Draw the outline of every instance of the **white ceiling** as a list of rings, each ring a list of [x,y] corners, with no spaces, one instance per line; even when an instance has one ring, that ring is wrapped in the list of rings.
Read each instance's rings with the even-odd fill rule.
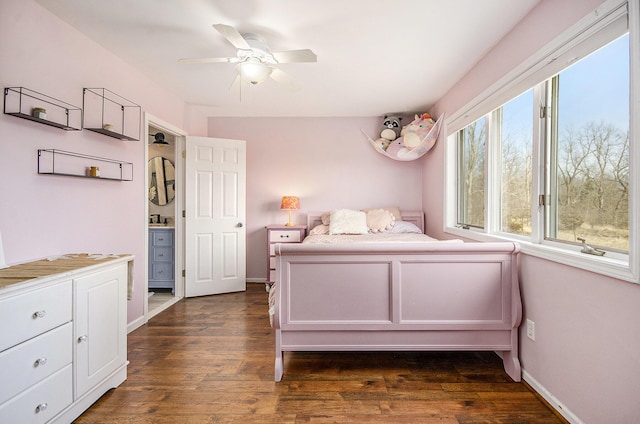
[[[494,45],[541,0],[173,0],[35,0],[40,4],[189,103],[202,108],[208,116],[378,116],[388,112],[425,112],[441,97]],[[177,63],[179,58],[235,56],[235,48],[211,27],[215,22],[233,26],[243,33],[255,33],[261,36],[273,51],[311,49],[317,54],[318,62],[282,64],[278,67],[303,85],[300,91],[291,91],[270,80],[260,85],[229,89],[236,75],[235,65],[226,63],[194,64]]]

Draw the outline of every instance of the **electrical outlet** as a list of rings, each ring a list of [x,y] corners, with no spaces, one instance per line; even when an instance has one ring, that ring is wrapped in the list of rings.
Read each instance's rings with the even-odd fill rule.
[[[531,339],[533,341],[535,341],[535,322],[529,319],[526,320],[527,330],[527,337]]]

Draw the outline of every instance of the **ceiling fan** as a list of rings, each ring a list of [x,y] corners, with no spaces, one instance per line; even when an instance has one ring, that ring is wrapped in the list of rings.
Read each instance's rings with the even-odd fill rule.
[[[238,74],[234,86],[237,81],[248,82],[254,85],[260,84],[270,77],[277,82],[288,86],[293,89],[299,88],[299,84],[291,77],[276,66],[281,63],[317,62],[317,56],[312,50],[306,49],[276,52],[271,52],[266,43],[258,36],[254,34],[241,34],[232,26],[221,24],[214,24],[213,27],[237,49],[237,57],[197,58],[183,58],[178,62],[187,63],[235,63]]]

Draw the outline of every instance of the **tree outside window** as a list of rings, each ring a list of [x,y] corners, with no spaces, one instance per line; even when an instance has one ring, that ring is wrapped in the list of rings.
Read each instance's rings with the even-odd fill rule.
[[[601,48],[538,86],[549,104],[536,104],[533,88],[506,103],[485,117],[458,131],[458,224],[466,228],[474,227],[528,237],[536,233],[533,222],[544,222],[544,239],[579,245],[579,238],[586,239],[590,245],[614,251],[627,252],[629,248],[629,94],[629,33]],[[533,196],[536,183],[532,166],[533,160],[534,130],[540,128],[540,162],[546,171],[539,173],[539,187],[546,187],[540,197],[543,207],[538,212],[543,219],[534,220]],[[489,217],[495,228],[487,227],[485,220],[486,205],[496,203],[500,206],[489,209],[489,214],[500,214],[498,218]],[[486,143],[499,151],[497,160],[487,157]],[[496,193],[497,200],[486,198],[491,193]],[[486,125],[487,117],[491,117],[491,125]],[[495,190],[485,190],[488,183]],[[492,171],[487,174],[484,165]]]

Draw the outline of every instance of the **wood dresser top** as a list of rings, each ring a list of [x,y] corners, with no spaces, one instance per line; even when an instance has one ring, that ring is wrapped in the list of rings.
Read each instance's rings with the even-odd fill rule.
[[[30,262],[13,265],[0,270],[0,290],[15,284],[22,283],[32,280],[48,276],[65,273],[119,259],[131,256],[127,254],[120,255],[100,254],[64,254],[66,255],[55,256]]]

